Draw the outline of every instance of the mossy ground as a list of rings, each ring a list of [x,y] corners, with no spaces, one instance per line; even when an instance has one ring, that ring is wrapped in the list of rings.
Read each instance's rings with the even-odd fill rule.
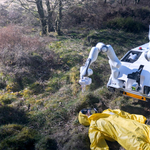
[[[124,97],[118,93],[110,93],[106,87],[106,84],[110,74],[110,69],[108,63],[108,59],[106,55],[101,53],[98,58],[98,60],[90,67],[93,69],[94,73],[92,77],[93,83],[87,87],[84,93],[81,92],[81,88],[78,83],[80,66],[85,62],[92,45],[94,46],[97,42],[102,42],[110,44],[113,46],[118,57],[120,58],[131,48],[144,43],[148,41],[145,37],[146,33],[139,35],[128,33],[122,31],[118,32],[114,30],[104,30],[94,31],[94,30],[82,35],[82,37],[70,38],[70,34],[66,38],[62,38],[57,41],[45,44],[49,49],[59,55],[59,61],[54,64],[60,63],[60,66],[53,67],[50,76],[41,81],[37,77],[35,82],[28,82],[28,84],[23,84],[22,88],[18,88],[16,80],[11,75],[11,80],[9,80],[9,73],[7,79],[5,79],[6,88],[1,90],[0,102],[1,122],[0,133],[1,137],[0,144],[0,149],[8,149],[12,147],[11,149],[19,149],[23,144],[26,150],[27,148],[40,150],[53,149],[51,150],[60,149],[71,149],[69,150],[89,149],[88,129],[79,124],[77,117],[79,111],[84,108],[96,107],[100,111],[109,108],[113,109],[118,108],[133,113],[137,113],[145,115],[149,117],[148,109],[144,104],[138,103],[138,100],[134,100],[130,98]],[[119,144],[108,143],[113,150]],[[78,34],[80,35],[82,31],[78,31]]]

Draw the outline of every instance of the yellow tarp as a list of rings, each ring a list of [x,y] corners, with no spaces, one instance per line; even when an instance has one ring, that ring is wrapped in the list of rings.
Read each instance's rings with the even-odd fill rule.
[[[108,109],[101,113],[97,113],[90,116],[89,118],[85,115],[80,112],[78,117],[80,123],[86,126],[90,125],[89,130],[89,136],[91,144],[90,148],[92,149],[90,150],[109,150],[109,148],[105,140],[114,141],[116,141],[123,147],[127,150],[150,150],[150,126],[144,124],[146,120],[145,116],[140,115],[130,114],[126,112],[122,111],[118,109],[114,110]]]

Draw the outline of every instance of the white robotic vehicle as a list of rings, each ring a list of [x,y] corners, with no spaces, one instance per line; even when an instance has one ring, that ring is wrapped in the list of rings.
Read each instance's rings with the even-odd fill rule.
[[[84,90],[86,86],[86,85],[90,85],[92,82],[91,78],[87,77],[93,74],[93,71],[89,67],[97,58],[99,52],[103,52],[106,53],[109,59],[109,62],[111,70],[111,74],[109,80],[107,84],[108,89],[112,90],[113,91],[116,89],[120,90],[120,92],[124,95],[145,101],[150,102],[150,42],[132,49],[125,54],[121,60],[118,59],[111,45],[106,45],[102,43],[98,43],[95,47],[92,47],[91,52],[90,50],[89,56],[84,66],[80,67],[80,78],[79,82],[82,87],[82,90]],[[149,27],[149,41],[150,39],[150,25]]]

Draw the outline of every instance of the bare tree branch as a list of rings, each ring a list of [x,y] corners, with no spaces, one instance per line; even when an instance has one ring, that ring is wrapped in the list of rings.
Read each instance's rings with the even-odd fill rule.
[[[35,1],[27,0],[27,2],[36,3]]]

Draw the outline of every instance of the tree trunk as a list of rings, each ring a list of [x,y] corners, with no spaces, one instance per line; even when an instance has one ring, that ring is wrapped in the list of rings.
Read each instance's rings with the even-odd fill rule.
[[[52,12],[50,6],[49,0],[46,0],[47,11],[48,15],[47,18],[48,16],[47,20],[48,24],[47,22],[48,26],[48,32],[50,32],[54,31],[54,29],[52,21]]]
[[[134,4],[139,4],[140,0],[134,0]]]
[[[104,3],[106,3],[106,0],[104,0]]]
[[[43,3],[42,5],[42,0],[36,0],[36,4],[38,12],[40,18],[42,29],[42,34],[45,34],[43,35],[47,34],[47,28],[46,19],[44,14]]]
[[[59,6],[58,15],[56,21],[56,31],[58,35],[61,35],[61,26],[62,12],[62,0],[59,0]]]

